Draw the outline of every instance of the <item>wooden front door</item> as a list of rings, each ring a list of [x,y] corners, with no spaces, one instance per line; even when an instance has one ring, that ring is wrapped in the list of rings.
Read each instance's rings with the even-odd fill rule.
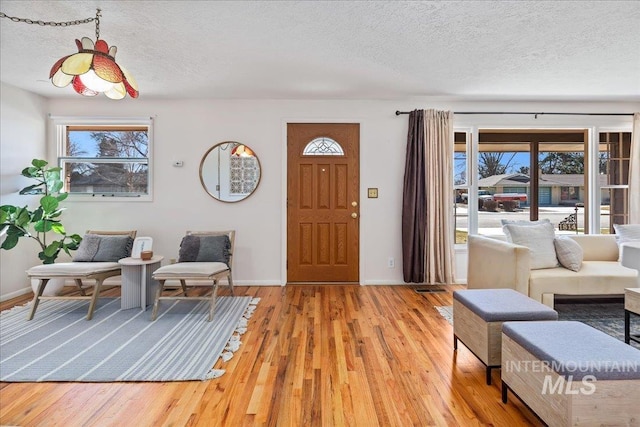
[[[359,282],[359,124],[312,124],[287,124],[288,161],[287,174],[287,282]]]

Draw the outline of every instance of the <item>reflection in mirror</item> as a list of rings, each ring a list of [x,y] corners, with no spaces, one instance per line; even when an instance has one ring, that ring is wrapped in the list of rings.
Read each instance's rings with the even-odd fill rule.
[[[261,173],[260,162],[252,149],[245,145],[234,141],[227,141],[215,145],[206,152],[202,159],[200,166],[200,180],[205,190],[215,199],[226,202],[237,202],[243,200],[253,193],[259,184]]]

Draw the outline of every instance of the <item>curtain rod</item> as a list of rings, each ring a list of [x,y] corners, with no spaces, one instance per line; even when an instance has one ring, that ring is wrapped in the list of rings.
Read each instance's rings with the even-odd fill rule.
[[[576,113],[554,112],[487,112],[468,112],[454,112],[454,114],[465,115],[534,115],[537,119],[537,116],[542,115],[573,115],[596,116],[633,116],[633,113]],[[398,109],[395,113],[397,117],[399,115],[410,114],[410,112],[398,111]]]

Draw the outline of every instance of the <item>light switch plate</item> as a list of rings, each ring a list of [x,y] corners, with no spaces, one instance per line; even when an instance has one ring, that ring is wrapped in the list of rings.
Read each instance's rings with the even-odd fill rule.
[[[368,188],[368,198],[378,198],[378,188]]]

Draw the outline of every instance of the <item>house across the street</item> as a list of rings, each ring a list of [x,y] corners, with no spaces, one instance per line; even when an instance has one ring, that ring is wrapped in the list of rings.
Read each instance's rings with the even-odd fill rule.
[[[582,174],[541,174],[539,186],[539,205],[544,206],[554,206],[567,205],[572,206],[578,203],[584,203],[585,195],[585,176]],[[523,193],[530,197],[529,184],[530,179],[529,175],[518,173],[495,175],[489,177],[483,178],[478,181],[478,187],[493,194],[500,193]],[[599,177],[603,204],[609,204],[609,194],[608,189],[604,188],[607,184],[607,176],[602,173]]]

